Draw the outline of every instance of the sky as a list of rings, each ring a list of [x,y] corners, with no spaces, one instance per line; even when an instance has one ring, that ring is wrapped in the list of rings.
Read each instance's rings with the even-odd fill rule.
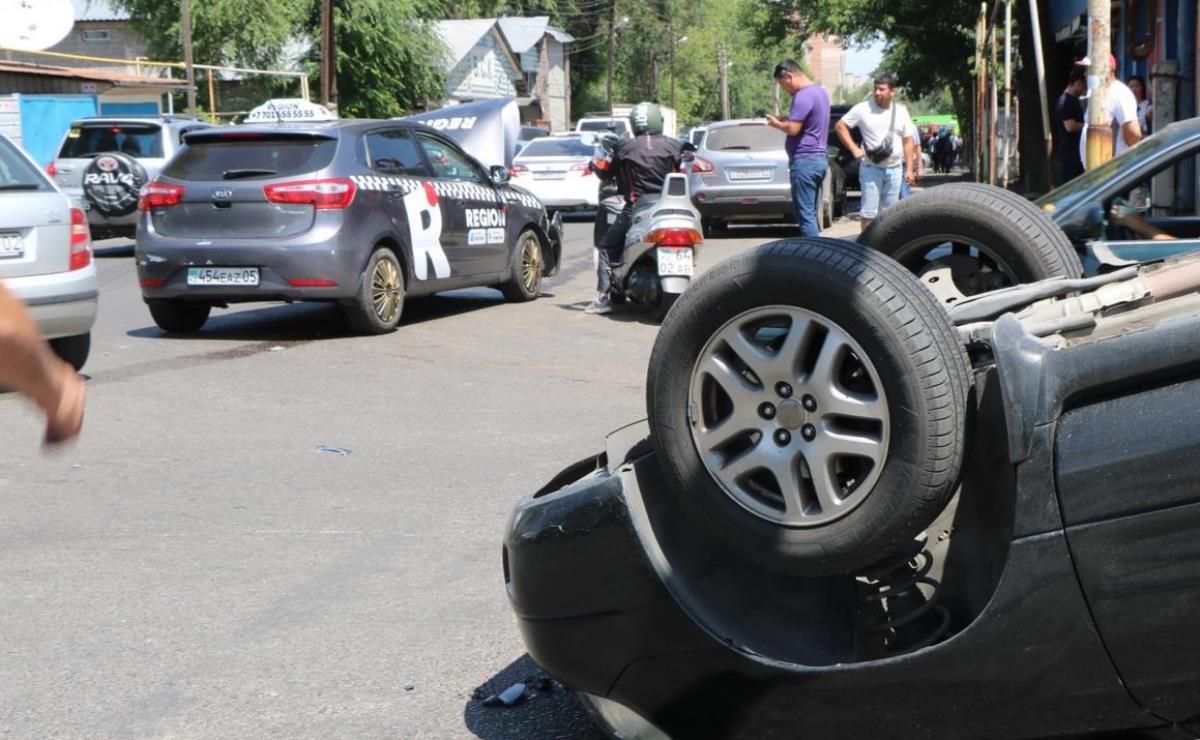
[[[884,46],[884,40],[879,40],[862,49],[851,49],[847,51],[845,58],[845,72],[862,76],[870,75],[881,62]]]

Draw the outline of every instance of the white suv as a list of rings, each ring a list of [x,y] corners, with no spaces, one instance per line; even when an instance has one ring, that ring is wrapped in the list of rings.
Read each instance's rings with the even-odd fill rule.
[[[118,236],[133,238],[136,232],[138,195],[141,187],[158,175],[163,166],[182,146],[183,136],[192,131],[207,128],[211,125],[195,119],[161,116],[157,117],[93,117],[74,121],[62,140],[57,157],[46,169],[59,187],[86,211],[91,230],[97,240]]]

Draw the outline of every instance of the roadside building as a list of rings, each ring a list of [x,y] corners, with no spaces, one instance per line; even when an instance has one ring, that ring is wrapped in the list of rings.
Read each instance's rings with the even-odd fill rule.
[[[523,123],[546,126],[554,130],[567,130],[570,121],[568,47],[573,39],[568,34],[549,25],[547,17],[529,18],[493,18],[446,20],[435,23],[435,28],[447,49],[445,91],[445,103],[449,104],[507,97],[516,97]]]

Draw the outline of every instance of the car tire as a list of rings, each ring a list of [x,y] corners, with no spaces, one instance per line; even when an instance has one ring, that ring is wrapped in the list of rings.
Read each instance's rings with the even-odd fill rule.
[[[540,240],[532,230],[525,230],[521,234],[509,258],[509,279],[499,287],[508,302],[526,302],[536,299],[540,293],[544,267],[544,257]]]
[[[395,330],[402,316],[406,292],[406,283],[403,269],[395,254],[389,247],[381,246],[376,248],[369,258],[359,281],[358,291],[354,299],[342,305],[344,315],[351,329],[357,334],[384,334]]]
[[[49,344],[57,356],[72,366],[76,371],[80,371],[86,363],[90,353],[90,331],[83,334],[57,338],[49,340]]]
[[[654,307],[653,317],[656,322],[660,323],[665,320],[670,311],[677,302],[681,294],[673,293],[668,293],[660,289],[658,299]]]
[[[878,252],[852,242],[821,238],[800,238],[772,242],[719,264],[691,286],[661,326],[650,360],[647,384],[648,417],[665,485],[643,489],[644,495],[691,517],[691,522],[754,562],[778,572],[807,576],[857,572],[899,551],[935,519],[955,491],[964,454],[970,378],[966,356],[948,316],[914,276]],[[784,483],[764,466],[786,459],[779,468]]]
[[[205,303],[187,302],[180,300],[156,300],[147,303],[151,315],[157,326],[169,333],[192,333],[198,331],[208,320],[211,310],[211,306]]]
[[[916,193],[882,212],[861,235],[858,241],[892,257],[919,276],[943,303],[952,303],[964,297],[988,290],[1055,277],[1079,278],[1084,271],[1078,254],[1063,231],[1034,204],[1020,196],[997,187],[973,183],[943,185]],[[949,253],[930,259],[935,250],[946,251],[946,244],[954,245]]]
[[[726,222],[710,217],[704,217],[701,219],[702,233],[705,239],[713,238],[725,234],[727,230],[727,226]]]

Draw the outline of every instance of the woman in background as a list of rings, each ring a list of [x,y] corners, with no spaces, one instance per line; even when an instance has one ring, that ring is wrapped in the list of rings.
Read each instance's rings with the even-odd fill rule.
[[[1152,108],[1147,96],[1147,88],[1144,80],[1140,76],[1134,75],[1127,80],[1127,85],[1133,93],[1137,103],[1137,114],[1143,137],[1151,133],[1152,121]]]

